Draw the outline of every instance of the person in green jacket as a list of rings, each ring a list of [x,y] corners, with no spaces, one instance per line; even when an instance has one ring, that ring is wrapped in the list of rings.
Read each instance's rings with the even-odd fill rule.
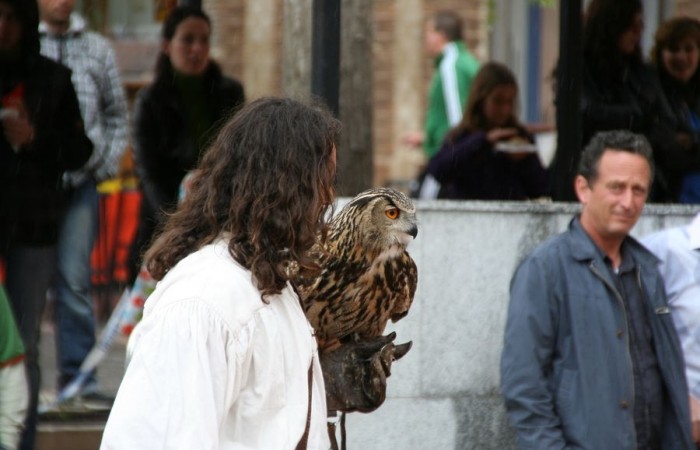
[[[0,283],[0,450],[12,450],[16,449],[24,424],[28,403],[28,387],[24,365],[24,358],[25,350],[4,289]]]
[[[425,45],[428,52],[434,59],[435,70],[430,85],[424,133],[410,133],[404,140],[407,144],[415,146],[422,145],[427,160],[435,155],[441,146],[446,133],[460,121],[473,80],[480,67],[480,63],[466,48],[463,41],[461,17],[453,11],[443,10],[435,13],[426,23]]]

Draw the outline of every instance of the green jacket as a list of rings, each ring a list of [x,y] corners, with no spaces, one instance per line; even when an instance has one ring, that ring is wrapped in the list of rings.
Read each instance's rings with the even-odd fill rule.
[[[17,358],[21,358],[24,354],[24,347],[16,325],[14,319],[14,315],[10,307],[4,288],[0,284],[0,369],[14,362]]]
[[[28,398],[28,388],[24,365],[24,347],[8,300],[3,287],[0,283],[0,418],[0,449],[15,449],[20,437],[27,412]]]
[[[428,105],[425,124],[425,134],[423,147],[427,157],[431,158],[439,149],[447,132],[461,120],[462,114],[472,82],[480,67],[479,61],[470,53],[466,49],[462,41],[455,41],[446,45],[442,52],[435,60],[435,71],[429,89]]]

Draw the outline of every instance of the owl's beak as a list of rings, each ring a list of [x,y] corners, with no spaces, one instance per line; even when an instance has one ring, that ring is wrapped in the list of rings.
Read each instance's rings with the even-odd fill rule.
[[[411,235],[414,239],[417,237],[418,229],[416,225],[412,225],[410,229],[407,232],[407,234]]]

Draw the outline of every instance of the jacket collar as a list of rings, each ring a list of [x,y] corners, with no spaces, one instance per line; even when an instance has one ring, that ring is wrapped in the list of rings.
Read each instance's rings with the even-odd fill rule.
[[[60,36],[65,37],[78,35],[86,31],[86,23],[84,19],[77,13],[73,12],[70,17],[70,21],[68,30]],[[42,20],[39,25],[39,31],[40,35],[45,36],[57,36],[50,33],[49,34],[48,25]]]
[[[591,238],[583,228],[578,215],[571,220],[569,227],[569,238],[571,243],[572,255],[577,261],[587,261],[598,260],[602,262],[604,256],[602,251],[597,247]],[[622,244],[625,250],[631,252],[635,260],[643,267],[651,265],[654,266],[660,263],[658,259],[635,239],[628,235],[624,240]]]

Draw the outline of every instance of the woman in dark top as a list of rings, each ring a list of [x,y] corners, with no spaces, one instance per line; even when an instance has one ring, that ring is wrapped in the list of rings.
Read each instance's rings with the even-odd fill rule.
[[[569,188],[558,194],[561,200],[575,201],[576,197],[573,192],[574,172],[579,160],[581,151],[598,131],[627,130],[644,135],[650,142],[654,151],[659,143],[654,140],[654,130],[658,123],[659,91],[652,69],[643,62],[640,42],[644,26],[642,0],[591,0],[588,4],[583,19],[582,45],[581,90],[578,101],[581,115],[580,145],[570,161],[561,161],[562,152],[558,151],[551,166],[570,172]],[[569,91],[565,86],[556,87],[562,80],[558,79],[559,67],[554,70],[555,89],[558,94],[568,95]],[[556,98],[555,103],[559,105],[560,99]],[[552,174],[557,178],[563,174]]]
[[[476,76],[468,97],[468,102],[462,120],[447,136],[439,152],[429,162],[427,172],[441,184],[439,198],[456,199],[507,200],[518,200],[529,199],[548,195],[548,177],[533,144],[533,138],[518,121],[515,115],[515,105],[517,94],[517,83],[511,71],[502,64],[491,62],[484,65]]]
[[[640,44],[643,27],[642,5],[640,0],[592,0],[586,10],[583,34],[583,77],[581,106],[582,110],[582,143],[584,147],[593,135],[600,131],[618,129],[625,129],[648,136],[655,125],[656,111],[658,107],[658,92],[652,70],[643,63]]]
[[[666,22],[659,27],[655,36],[655,44],[651,55],[652,63],[656,69],[662,90],[661,100],[661,126],[656,139],[661,145],[655,153],[657,168],[656,177],[659,181],[658,186],[658,200],[685,203],[700,204],[700,73],[698,69],[700,57],[700,21],[687,17],[677,17]]]
[[[162,49],[157,61],[155,78],[152,84],[139,92],[135,105],[134,130],[134,147],[137,167],[143,195],[138,233],[131,254],[132,277],[137,275],[140,266],[141,254],[145,250],[164,214],[174,210],[177,203],[179,186],[187,172],[194,168],[205,150],[209,141],[216,135],[220,124],[244,104],[244,90],[239,82],[223,75],[219,67],[209,56],[211,28],[209,17],[199,8],[182,6],[174,9],[164,23],[162,31]]]

